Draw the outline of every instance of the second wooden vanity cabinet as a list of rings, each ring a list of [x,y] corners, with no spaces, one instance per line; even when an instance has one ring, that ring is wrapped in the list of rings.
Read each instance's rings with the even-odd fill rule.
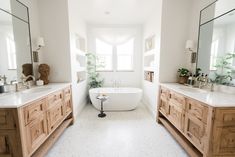
[[[179,143],[183,146],[190,156],[195,157],[235,157],[235,107],[213,107],[191,98],[183,95],[165,87],[161,87],[160,94],[159,98],[158,113],[157,121],[165,126],[169,130]]]
[[[52,93],[48,95],[29,103],[18,108],[6,109],[0,109],[0,157],[42,157],[45,153],[60,135],[67,126],[71,124],[73,120],[72,105],[72,95],[70,86],[67,87]]]

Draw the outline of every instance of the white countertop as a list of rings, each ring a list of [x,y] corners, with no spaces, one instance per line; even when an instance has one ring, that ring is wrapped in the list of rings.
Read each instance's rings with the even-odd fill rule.
[[[69,83],[50,83],[50,84],[43,86],[37,86],[33,87],[30,89],[23,90],[19,92],[15,92],[11,93],[0,94],[0,108],[18,108],[23,106],[35,100],[39,99],[48,95],[49,94],[67,87],[71,84]]]
[[[169,89],[179,93],[185,96],[199,101],[213,107],[235,107],[235,94],[230,94],[219,92],[212,92],[207,90],[197,89],[199,88],[194,88],[179,84],[175,83],[162,83],[161,86],[162,86]]]

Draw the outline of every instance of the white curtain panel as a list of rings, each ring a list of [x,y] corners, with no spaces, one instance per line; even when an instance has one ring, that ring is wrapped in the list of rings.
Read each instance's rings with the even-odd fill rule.
[[[94,27],[93,32],[96,37],[104,42],[105,42],[112,45],[120,45],[125,43],[135,36],[137,32],[137,29],[131,28],[95,28]]]

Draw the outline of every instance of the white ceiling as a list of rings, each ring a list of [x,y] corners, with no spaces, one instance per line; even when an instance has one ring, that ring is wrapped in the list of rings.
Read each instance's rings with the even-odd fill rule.
[[[82,16],[86,22],[93,24],[140,24],[144,23],[157,7],[157,1],[159,0],[78,0],[78,8],[80,15],[78,16]]]

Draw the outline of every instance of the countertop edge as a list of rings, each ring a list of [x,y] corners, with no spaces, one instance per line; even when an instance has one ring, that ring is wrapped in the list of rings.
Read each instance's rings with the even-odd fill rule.
[[[18,109],[22,107],[27,107],[25,106],[30,105],[30,103],[44,98],[53,93],[68,87],[72,85],[71,83],[50,83],[50,84],[42,86],[35,86],[32,88],[30,89],[37,88],[42,88],[42,87],[44,88],[51,87],[56,89],[50,89],[52,90],[45,91],[39,95],[35,97],[31,98],[27,101],[25,101],[16,105],[9,105],[11,104],[7,105],[5,105],[1,106],[0,104],[0,109]],[[10,94],[9,95],[5,95],[9,97],[12,95]],[[13,93],[11,94],[15,94],[17,93]],[[0,101],[1,103],[1,98]]]
[[[158,85],[169,89],[174,91],[175,92],[176,92],[183,95],[184,96],[188,98],[190,98],[200,102],[210,107],[217,108],[234,108],[235,106],[235,104],[231,105],[233,104],[219,104],[219,103],[217,104],[213,103],[213,104],[203,100],[204,99],[200,99],[191,95],[187,94],[187,92],[184,92],[180,90],[178,90],[175,88],[169,87],[172,86],[187,87],[189,87],[178,83],[161,83]],[[211,93],[208,90],[207,94]],[[220,92],[222,93],[220,94],[226,94],[224,93]],[[235,98],[234,96],[234,100],[235,102]]]

